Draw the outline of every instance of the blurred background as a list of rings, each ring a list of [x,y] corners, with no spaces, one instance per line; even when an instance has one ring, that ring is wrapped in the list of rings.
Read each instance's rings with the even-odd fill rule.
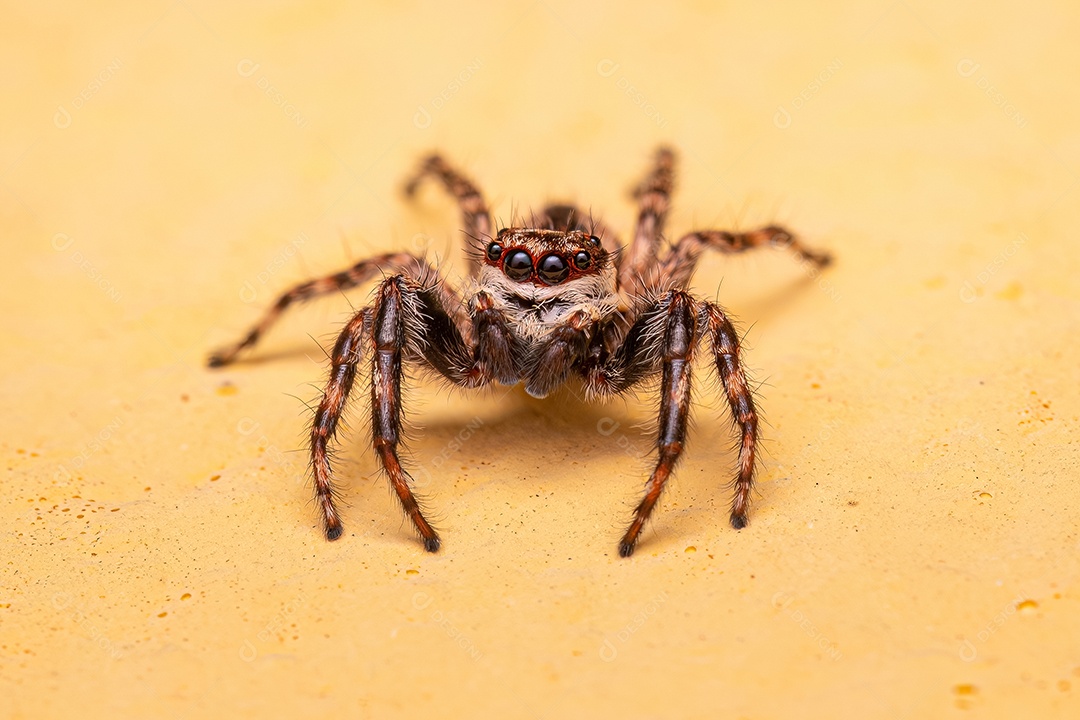
[[[837,2],[799,7],[634,3],[215,3],[171,2],[9,5],[0,32],[0,222],[3,228],[0,450],[6,463],[0,547],[0,708],[5,717],[287,715],[336,712],[351,717],[476,716],[791,717],[1073,716],[1080,705],[1077,455],[1078,250],[1075,243],[1080,113],[1074,86],[1080,14],[1070,3]],[[778,251],[705,259],[693,286],[740,318],[766,419],[765,451],[750,528],[737,533],[726,524],[732,435],[719,394],[703,385],[688,451],[632,561],[620,561],[614,548],[646,476],[654,423],[651,398],[585,407],[569,392],[539,403],[519,392],[469,395],[417,380],[410,389],[413,468],[446,542],[437,556],[423,554],[375,469],[360,393],[339,450],[346,536],[330,546],[321,538],[305,475],[306,403],[319,396],[327,346],[367,288],[291,312],[247,361],[219,372],[203,368],[207,352],[238,337],[290,285],[394,248],[425,252],[456,274],[460,237],[457,207],[434,185],[406,203],[401,184],[423,154],[438,149],[476,180],[501,220],[552,199],[580,202],[627,239],[635,212],[628,194],[660,142],[679,151],[678,186],[668,232],[784,223],[837,262],[819,275]]]

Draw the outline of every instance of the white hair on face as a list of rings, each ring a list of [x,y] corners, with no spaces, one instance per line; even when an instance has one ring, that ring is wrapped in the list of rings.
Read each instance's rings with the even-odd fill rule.
[[[483,266],[473,291],[483,290],[491,295],[499,309],[504,313],[519,336],[531,344],[540,341],[548,331],[574,312],[584,310],[596,319],[608,316],[618,308],[620,299],[615,287],[615,269],[609,266],[596,274],[590,274],[550,286],[512,280],[496,267]]]

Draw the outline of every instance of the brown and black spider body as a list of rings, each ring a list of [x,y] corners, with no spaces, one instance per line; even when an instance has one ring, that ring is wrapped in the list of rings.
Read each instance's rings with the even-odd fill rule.
[[[458,387],[522,384],[531,396],[543,398],[574,376],[580,378],[588,398],[602,398],[628,392],[647,379],[659,378],[659,411],[655,466],[618,551],[629,557],[684,448],[689,415],[694,360],[704,345],[722,384],[740,437],[730,521],[736,530],[746,526],[757,455],[758,416],[741,358],[738,334],[720,305],[694,297],[686,289],[702,252],[708,248],[733,253],[764,245],[784,246],[803,259],[824,267],[830,257],[806,249],[791,233],[774,225],[744,234],[710,230],[689,233],[671,245],[662,236],[673,184],[674,154],[663,147],[657,152],[653,168],[634,192],[639,208],[634,238],[625,249],[610,231],[571,205],[550,205],[526,222],[494,232],[488,208],[476,187],[437,155],[429,156],[405,189],[412,196],[423,177],[435,176],[459,201],[467,238],[470,277],[463,291],[454,290],[422,257],[396,252],[361,261],[345,271],[305,283],[285,293],[241,342],[210,357],[211,366],[223,366],[254,344],[291,303],[353,287],[383,275],[372,305],[357,312],[341,332],[332,352],[329,378],[310,430],[310,454],[316,495],[328,540],[342,536],[342,523],[335,505],[328,443],[333,439],[361,362],[369,357],[372,431],[375,451],[396,495],[429,552],[439,549],[441,539],[422,514],[398,454],[402,431],[401,385],[405,364],[420,364]]]

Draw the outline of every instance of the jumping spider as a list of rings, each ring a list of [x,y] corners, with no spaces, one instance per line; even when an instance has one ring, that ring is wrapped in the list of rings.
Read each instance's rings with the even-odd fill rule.
[[[709,248],[730,254],[765,245],[779,246],[820,267],[829,264],[829,255],[809,250],[783,227],[771,226],[745,233],[706,230],[689,233],[672,245],[662,237],[673,184],[675,156],[670,149],[658,149],[651,170],[634,191],[639,211],[633,240],[626,249],[610,230],[572,205],[549,205],[524,224],[495,230],[485,201],[475,185],[437,154],[427,157],[404,189],[412,197],[423,179],[434,176],[457,199],[463,218],[469,274],[465,290],[458,292],[423,258],[411,253],[391,253],[366,259],[339,273],[301,284],[283,294],[242,341],[211,356],[210,366],[229,365],[243,349],[252,347],[291,304],[360,285],[381,276],[374,304],[357,312],[342,330],[333,349],[329,377],[310,430],[310,452],[316,497],[328,541],[342,536],[328,451],[364,355],[370,356],[373,445],[381,465],[428,552],[438,551],[441,540],[421,511],[397,452],[402,429],[401,385],[404,363],[418,363],[459,387],[523,384],[531,396],[543,399],[576,373],[589,399],[625,393],[645,380],[660,375],[657,459],[645,493],[619,545],[619,555],[629,557],[683,450],[689,413],[693,359],[706,336],[741,438],[730,521],[735,529],[746,527],[758,440],[758,416],[740,356],[739,337],[721,306],[692,296],[686,289],[702,253]]]

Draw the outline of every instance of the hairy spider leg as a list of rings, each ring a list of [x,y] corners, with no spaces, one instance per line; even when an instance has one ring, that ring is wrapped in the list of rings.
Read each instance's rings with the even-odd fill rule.
[[[735,233],[719,230],[696,231],[683,236],[661,262],[661,269],[656,287],[685,287],[690,281],[702,253],[709,248],[728,254],[737,253],[764,246],[789,249],[797,260],[810,262],[819,267],[827,266],[831,261],[831,256],[827,253],[816,252],[806,247],[792,232],[781,226],[771,225],[744,233]]]
[[[652,512],[684,448],[691,401],[692,375],[692,363],[697,341],[695,302],[688,293],[673,290],[658,306],[663,318],[662,346],[658,349],[662,354],[662,377],[660,387],[660,405],[656,445],[658,454],[656,466],[646,485],[646,493],[634,512],[634,517],[619,545],[619,556],[626,557],[632,555],[641,532]],[[657,349],[644,346],[640,351],[648,353]]]
[[[346,270],[302,283],[282,294],[250,331],[238,342],[212,354],[208,361],[210,367],[220,367],[234,362],[240,352],[255,345],[290,306],[296,303],[355,287],[373,279],[376,275],[403,272],[418,278],[427,278],[440,287],[439,291],[449,302],[457,296],[426,261],[416,255],[408,253],[388,253],[360,261]],[[465,309],[459,302],[454,314],[467,325]]]
[[[647,287],[652,287],[657,271],[657,259],[666,219],[670,207],[674,181],[675,155],[670,149],[662,147],[655,153],[653,166],[645,178],[639,183],[634,192],[634,196],[638,203],[638,213],[635,234],[619,272],[619,286],[632,294],[637,294]]]
[[[475,184],[438,154],[432,154],[425,158],[417,171],[405,184],[405,194],[410,197],[414,196],[422,180],[430,175],[441,181],[447,192],[454,196],[461,210],[467,248],[493,237],[493,225],[489,210],[480,191]],[[478,274],[480,266],[479,250],[471,251],[467,249],[466,253],[470,275],[474,277]]]
[[[700,317],[705,320],[710,338],[716,368],[724,388],[735,425],[739,428],[741,434],[739,446],[738,469],[733,485],[734,493],[731,509],[730,522],[735,529],[741,529],[748,524],[748,512],[756,465],[756,452],[758,440],[758,417],[752,393],[740,355],[741,349],[737,334],[732,324],[719,305],[704,301],[699,308]]]
[[[365,308],[355,314],[339,335],[332,354],[330,371],[322,399],[315,413],[310,431],[311,466],[314,480],[316,500],[322,516],[325,535],[328,540],[335,540],[341,536],[343,529],[340,516],[334,504],[335,491],[332,480],[328,442],[335,437],[339,421],[353,386],[358,364],[362,359],[372,331],[373,315],[371,308]]]
[[[423,541],[425,549],[434,553],[440,546],[439,537],[424,516],[410,487],[410,476],[402,466],[398,452],[402,429],[401,384],[405,362],[421,362],[458,387],[481,387],[495,380],[516,383],[519,351],[507,320],[484,291],[477,293],[469,303],[475,343],[461,332],[450,309],[465,305],[457,295],[448,301],[438,282],[425,287],[416,279],[400,274],[382,281],[374,306],[359,311],[342,330],[335,345],[326,387],[313,419],[310,436],[310,450],[317,502],[321,510],[326,538],[333,541],[342,535],[342,524],[334,503],[335,492],[328,444],[334,439],[340,418],[348,402],[358,366],[367,351],[371,353],[370,378],[373,445],[394,492]]]
[[[427,551],[434,552],[439,549],[440,539],[423,514],[417,500],[410,487],[411,478],[402,466],[397,452],[401,437],[402,422],[401,391],[404,357],[409,340],[407,336],[410,323],[416,329],[419,324],[419,309],[409,301],[405,279],[399,275],[385,280],[379,289],[374,311],[373,337],[374,343],[371,365],[371,422],[374,448],[405,513],[413,523]]]

